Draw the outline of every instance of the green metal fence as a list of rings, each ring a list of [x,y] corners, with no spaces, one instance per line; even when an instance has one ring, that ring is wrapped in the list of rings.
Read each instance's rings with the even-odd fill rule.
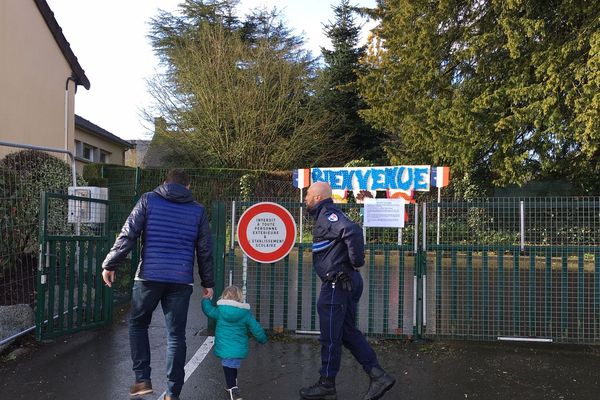
[[[249,170],[227,169],[186,169],[191,181],[191,190],[195,198],[210,209],[212,202],[217,200],[261,197],[278,198],[294,198],[297,192],[291,185],[291,172],[273,172]],[[152,168],[143,169],[118,166],[104,166],[101,170],[101,177],[107,179],[111,201],[115,201],[125,207],[115,211],[114,219],[111,215],[111,223],[118,225],[125,220],[118,213],[124,213],[128,206],[135,202],[142,193],[152,190],[164,182],[168,169]]]
[[[103,284],[101,274],[101,264],[108,250],[109,240],[107,233],[108,209],[109,201],[50,193],[44,192],[41,201],[39,239],[39,258],[37,284],[36,325],[36,336],[38,340],[46,339],[85,329],[101,326],[112,321],[112,291]]]
[[[318,332],[319,326],[316,306],[321,283],[312,269],[312,221],[301,203],[279,199],[260,198],[253,201],[230,201],[217,203],[216,207],[222,216],[221,223],[225,223],[225,237],[219,241],[225,244],[223,270],[217,273],[223,274],[223,285],[235,284],[241,287],[257,318],[268,329],[307,333]],[[414,317],[416,256],[414,244],[414,223],[410,222],[405,229],[411,235],[400,235],[397,229],[365,229],[366,248],[366,262],[361,271],[364,281],[363,295],[359,307],[357,324],[367,335],[377,337],[397,337],[416,333],[417,321]],[[290,254],[280,261],[269,264],[258,263],[244,256],[235,237],[230,234],[236,231],[237,220],[247,208],[259,201],[275,201],[282,205],[293,215],[297,222],[297,242]],[[361,206],[357,204],[345,204],[341,206],[350,218],[362,225]],[[407,207],[414,212],[414,206]]]
[[[289,196],[294,190],[291,184],[291,173],[273,173],[262,171],[223,169],[186,169],[191,181],[191,190],[196,200],[205,205],[209,213],[212,213],[212,202],[223,199],[237,199],[244,196],[252,197],[254,193],[261,193],[265,196]],[[108,165],[101,168],[101,177],[106,179],[111,203],[111,209],[109,219],[109,236],[113,242],[131,210],[143,192],[151,191],[164,182],[168,169],[152,168],[147,169]],[[139,246],[136,246],[126,261],[118,268],[117,273],[122,277],[126,277],[115,290],[115,298],[126,300],[130,294],[134,276],[139,260]]]
[[[429,337],[447,337],[480,340],[527,340],[595,344],[600,342],[600,198],[552,198],[508,199],[504,198],[442,203],[439,208],[441,224],[439,242],[437,236],[437,203],[425,204],[426,250],[427,307],[425,335]]]
[[[358,314],[358,327],[373,337],[395,337],[413,335],[434,338],[442,337],[477,340],[534,340],[597,344],[600,340],[600,197],[560,198],[491,198],[460,201],[429,202],[405,205],[408,219],[403,229],[369,228],[364,230],[366,243],[366,265],[360,270],[366,283]],[[312,270],[311,256],[312,224],[301,204],[299,190],[292,188],[288,174],[278,176],[255,174],[251,171],[211,170],[187,170],[192,178],[192,192],[211,211],[219,289],[230,283],[244,287],[247,298],[260,322],[268,328],[315,333],[319,328],[316,310],[319,282]],[[257,201],[273,201],[285,206],[297,220],[298,240],[289,256],[273,264],[258,264],[244,257],[234,236],[236,221],[246,208]],[[140,194],[161,184],[167,170],[131,170],[127,178],[118,178],[124,171],[106,171],[112,200],[122,205],[119,212],[111,213],[111,235],[115,234]],[[362,224],[361,205],[345,204],[343,208],[352,219]],[[123,198],[115,198],[119,184],[123,189]],[[138,262],[134,256],[131,271]]]

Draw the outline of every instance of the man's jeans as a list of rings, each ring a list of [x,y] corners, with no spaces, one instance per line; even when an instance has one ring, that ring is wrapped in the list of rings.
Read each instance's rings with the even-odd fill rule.
[[[150,361],[151,357],[148,334],[148,329],[153,313],[160,300],[165,318],[167,333],[167,346],[166,369],[168,384],[167,394],[178,397],[182,389],[185,374],[184,370],[186,354],[186,340],[185,335],[190,297],[194,286],[182,284],[142,281],[134,281],[131,313],[129,323],[129,331],[131,354],[136,381],[151,380],[151,372]]]

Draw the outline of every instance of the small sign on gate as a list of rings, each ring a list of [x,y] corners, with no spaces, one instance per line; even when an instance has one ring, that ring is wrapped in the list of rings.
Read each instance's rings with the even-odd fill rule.
[[[405,202],[400,199],[374,199],[370,198],[365,200],[364,205],[364,226],[371,227],[383,227],[404,228]]]
[[[287,256],[294,246],[296,239],[296,224],[292,216],[287,209],[278,204],[270,202],[262,202],[249,207],[242,215],[239,220],[237,230],[238,241],[241,248],[248,257],[260,263],[273,263]]]

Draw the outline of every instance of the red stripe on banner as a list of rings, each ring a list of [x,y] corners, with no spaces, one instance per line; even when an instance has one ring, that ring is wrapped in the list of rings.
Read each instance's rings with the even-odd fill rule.
[[[302,169],[304,178],[303,183],[304,186],[302,187],[306,187],[310,186],[310,169]]]
[[[441,186],[443,187],[448,185],[449,184],[450,176],[450,167],[442,167],[442,173]]]

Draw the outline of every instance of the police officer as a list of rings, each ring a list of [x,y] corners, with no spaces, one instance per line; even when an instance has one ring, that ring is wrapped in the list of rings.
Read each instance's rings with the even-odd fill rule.
[[[322,283],[318,304],[318,310],[320,325],[321,359],[320,377],[316,384],[300,389],[300,396],[307,400],[337,400],[335,379],[340,367],[342,345],[348,348],[370,378],[370,385],[363,400],[375,400],[380,398],[395,384],[395,379],[384,371],[378,363],[376,354],[363,335],[355,326],[357,307],[363,288],[362,278],[357,269],[364,264],[364,240],[361,228],[347,217],[332,201],[332,191],[330,185],[324,182],[318,182],[310,185],[305,200],[309,213],[315,220],[313,231],[313,266]]]

